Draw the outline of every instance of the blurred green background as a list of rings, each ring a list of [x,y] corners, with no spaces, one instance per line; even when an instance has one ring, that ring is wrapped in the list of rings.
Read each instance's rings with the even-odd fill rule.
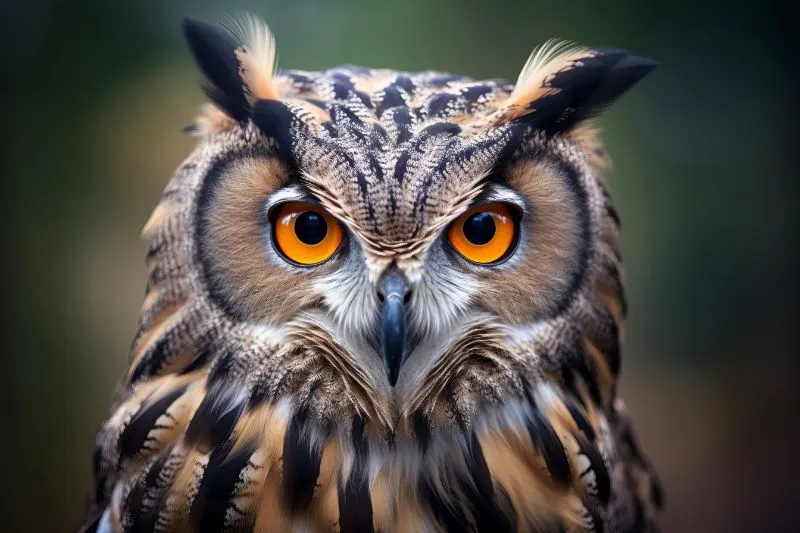
[[[514,79],[533,46],[552,36],[592,45],[625,48],[661,61],[661,67],[603,117],[604,136],[615,163],[610,185],[621,214],[631,309],[621,388],[638,422],[640,436],[663,477],[667,497],[662,529],[667,532],[800,531],[798,461],[798,282],[797,69],[796,17],[788,4],[764,2],[749,6],[700,0],[653,7],[644,2],[442,1],[381,2],[152,0],[120,1],[3,0],[0,4],[4,186],[3,309],[1,498],[6,531],[69,531],[76,526],[88,496],[93,435],[105,415],[116,380],[124,370],[145,282],[144,248],[137,235],[175,166],[190,152],[193,140],[180,133],[202,102],[197,73],[181,40],[179,25],[184,14],[218,20],[225,14],[247,9],[267,19],[277,38],[281,66],[312,70],[347,62],[409,70],[438,69],[481,77]]]

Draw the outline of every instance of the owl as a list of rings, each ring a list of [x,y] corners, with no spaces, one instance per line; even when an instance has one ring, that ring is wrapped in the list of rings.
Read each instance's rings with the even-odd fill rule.
[[[95,443],[93,495],[80,531],[124,532],[623,532],[656,531],[661,492],[650,462],[639,448],[626,407],[615,394],[626,311],[619,245],[619,221],[602,176],[608,162],[591,119],[654,68],[656,63],[621,51],[550,42],[531,55],[515,84],[434,72],[413,73],[345,65],[322,72],[275,71],[275,46],[267,26],[253,17],[224,27],[187,19],[182,27],[194,59],[207,80],[203,88],[210,102],[187,130],[198,138],[197,146],[176,171],[144,229],[149,277],[127,370]]]

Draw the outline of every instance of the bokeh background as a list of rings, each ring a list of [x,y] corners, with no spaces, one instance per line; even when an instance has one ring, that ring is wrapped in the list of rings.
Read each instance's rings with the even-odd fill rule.
[[[607,2],[467,0],[385,2],[152,0],[123,1],[3,0],[0,4],[0,66],[2,73],[3,282],[0,477],[3,531],[70,531],[78,524],[90,486],[92,439],[105,414],[117,379],[123,373],[145,283],[144,246],[137,235],[173,170],[194,144],[181,132],[202,102],[196,72],[180,37],[179,23],[184,14],[219,20],[224,14],[246,9],[267,18],[276,36],[282,66],[312,70],[347,62],[409,70],[436,69],[481,77],[514,79],[533,46],[554,35],[592,45],[626,48],[661,61],[662,66],[603,117],[605,138],[615,163],[610,185],[622,216],[631,313],[623,362],[622,391],[635,415],[642,441],[662,474],[667,496],[662,528],[667,532],[800,531],[798,348],[798,113],[796,19],[790,4],[762,1],[749,6],[701,0],[656,5],[632,0]]]

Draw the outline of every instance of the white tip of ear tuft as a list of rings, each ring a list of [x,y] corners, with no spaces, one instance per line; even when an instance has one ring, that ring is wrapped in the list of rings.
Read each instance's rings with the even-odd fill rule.
[[[538,74],[543,72],[553,70],[546,68],[549,63],[562,61],[568,58],[579,57],[585,55],[589,50],[573,42],[564,40],[554,39],[550,39],[532,51],[520,74],[516,83],[516,87],[524,86],[539,77]]]
[[[273,82],[273,78],[277,65],[275,41],[272,33],[264,21],[249,13],[245,13],[229,20],[227,26],[230,32],[244,45],[235,52],[240,63],[242,79],[252,103],[257,100],[277,100],[279,96]]]
[[[532,104],[544,96],[558,92],[556,88],[548,87],[548,81],[551,76],[563,69],[568,68],[571,62],[581,58],[593,55],[594,51],[571,42],[555,39],[551,39],[533,51],[529,57],[519,75],[514,90],[496,116],[505,120],[513,119],[528,113]]]

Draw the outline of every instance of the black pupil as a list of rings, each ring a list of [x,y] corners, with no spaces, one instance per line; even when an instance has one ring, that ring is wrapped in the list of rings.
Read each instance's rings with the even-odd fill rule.
[[[315,245],[321,242],[325,237],[327,233],[327,224],[324,217],[313,211],[307,211],[298,216],[295,223],[295,232],[299,240],[305,244],[310,245]]]
[[[479,245],[483,245],[491,241],[495,234],[496,229],[494,219],[490,213],[486,212],[479,212],[469,217],[465,222],[463,228],[464,235],[472,244]]]

